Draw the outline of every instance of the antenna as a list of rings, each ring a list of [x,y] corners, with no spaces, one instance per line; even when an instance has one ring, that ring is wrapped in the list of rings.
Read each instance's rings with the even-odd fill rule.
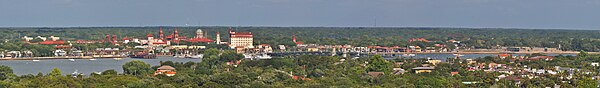
[[[377,27],[377,18],[374,18],[374,27]]]

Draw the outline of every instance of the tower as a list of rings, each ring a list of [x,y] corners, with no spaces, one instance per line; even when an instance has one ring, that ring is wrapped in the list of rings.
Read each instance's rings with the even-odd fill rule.
[[[179,38],[177,29],[175,27],[174,32],[174,39],[175,41],[179,41]]]
[[[196,34],[196,38],[204,38],[204,34],[202,30],[201,29],[197,29]]]
[[[218,32],[216,32],[216,44],[221,44],[220,33]]]
[[[159,38],[162,40],[164,40],[164,34],[162,28],[163,27],[158,28],[160,29],[159,34]]]
[[[118,36],[114,35],[112,37],[112,42],[115,43],[117,42],[117,38],[116,37]]]
[[[293,34],[292,39],[294,43],[298,42],[296,40],[296,36],[294,35]]]
[[[111,41],[110,36],[110,34],[107,34],[104,41],[107,42]]]

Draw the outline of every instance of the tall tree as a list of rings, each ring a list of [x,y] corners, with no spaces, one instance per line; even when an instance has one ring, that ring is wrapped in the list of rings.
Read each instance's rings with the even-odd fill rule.
[[[13,70],[9,67],[8,66],[0,65],[0,80],[3,80],[7,78],[11,75],[13,74]]]
[[[123,67],[124,73],[134,75],[144,75],[152,73],[152,69],[150,65],[145,63],[145,62],[137,60],[133,60],[133,61],[128,62],[123,65]]]
[[[55,76],[56,77],[57,76],[61,76],[62,74],[61,70],[57,68],[55,68],[48,74],[51,76]]]
[[[371,72],[369,71],[383,72],[387,73],[391,72],[391,63],[386,60],[382,57],[382,56],[376,55],[374,56],[370,59],[368,63],[367,70],[367,71]]]

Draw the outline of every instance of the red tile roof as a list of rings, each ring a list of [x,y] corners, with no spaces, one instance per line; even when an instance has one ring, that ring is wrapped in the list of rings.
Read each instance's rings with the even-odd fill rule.
[[[209,42],[213,42],[213,40],[206,38],[190,38],[192,39],[188,39],[187,42],[203,42],[208,43]]]
[[[151,34],[147,34],[147,37],[153,37],[153,35]]]
[[[230,32],[230,36],[233,38],[251,38],[253,36],[251,32]]]
[[[60,45],[65,43],[65,41],[63,40],[59,40],[55,41],[43,41],[38,44],[49,45]]]

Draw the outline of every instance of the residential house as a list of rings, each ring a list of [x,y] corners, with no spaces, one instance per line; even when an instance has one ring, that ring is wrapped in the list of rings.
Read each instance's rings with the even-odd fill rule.
[[[414,67],[416,68],[412,68],[415,72],[416,73],[424,73],[424,72],[428,73],[432,72],[435,68],[436,67]]]
[[[405,71],[404,69],[400,68],[393,68],[393,72],[391,72],[395,75],[403,74]]]
[[[377,77],[385,74],[383,73],[385,72],[368,72],[368,74],[372,77]]]
[[[174,76],[176,73],[175,68],[167,65],[163,65],[165,66],[162,66],[158,68],[157,69],[154,74],[154,75],[158,75],[162,74],[168,76]]]

